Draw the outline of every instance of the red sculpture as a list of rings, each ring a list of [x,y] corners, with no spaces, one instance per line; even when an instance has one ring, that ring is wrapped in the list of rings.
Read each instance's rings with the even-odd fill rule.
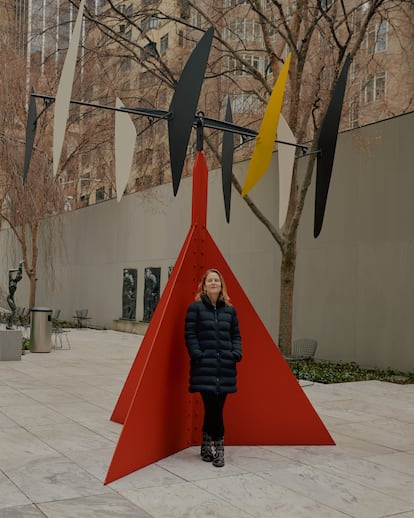
[[[184,244],[153,316],[114,410],[111,419],[123,426],[105,481],[106,484],[187,447],[200,444],[202,420],[202,403],[198,394],[191,395],[188,391],[189,360],[184,341],[184,320],[187,307],[194,299],[198,282],[205,270],[212,267],[219,269],[225,278],[229,293],[238,313],[243,344],[243,360],[238,367],[238,392],[230,397],[226,407],[226,445],[334,445],[333,440],[303,391],[206,228],[208,172],[203,151],[198,151],[193,174],[192,223]]]

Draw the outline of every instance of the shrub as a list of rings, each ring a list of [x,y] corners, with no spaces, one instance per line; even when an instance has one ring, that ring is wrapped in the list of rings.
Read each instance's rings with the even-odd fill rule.
[[[289,364],[292,371],[297,379],[313,381],[324,384],[371,380],[378,380],[401,384],[410,384],[414,383],[414,372],[403,372],[390,369],[383,370],[377,369],[362,368],[355,363],[341,363],[324,361],[306,360],[300,361],[290,361]]]

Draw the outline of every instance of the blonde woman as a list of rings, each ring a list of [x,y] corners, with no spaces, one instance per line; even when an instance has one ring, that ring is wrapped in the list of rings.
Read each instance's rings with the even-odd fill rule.
[[[190,392],[200,392],[204,406],[204,412],[203,433],[201,451],[202,460],[213,463],[215,467],[224,467],[224,429],[223,410],[227,394],[236,392],[236,382],[237,374],[236,363],[242,359],[241,339],[237,315],[235,309],[231,304],[223,277],[217,269],[210,269],[205,272],[200,282],[196,299],[188,308],[185,321],[185,339],[190,358]]]

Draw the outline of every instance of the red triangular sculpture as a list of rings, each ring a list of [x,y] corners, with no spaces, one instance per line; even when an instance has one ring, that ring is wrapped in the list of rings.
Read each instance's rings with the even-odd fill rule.
[[[207,168],[203,153],[198,152],[193,175],[193,202],[192,225],[148,328],[112,415],[111,420],[124,424],[106,477],[105,485],[136,470],[192,445],[200,444],[202,420],[202,404],[199,395],[188,393],[189,360],[184,340],[184,321],[187,308],[194,298],[199,280],[206,269],[214,267],[221,271],[226,281],[228,291],[238,313],[243,345],[243,360],[238,366],[238,392],[229,396],[225,409],[225,444],[230,445],[331,445],[335,443],[298,383],[206,228],[207,190]]]

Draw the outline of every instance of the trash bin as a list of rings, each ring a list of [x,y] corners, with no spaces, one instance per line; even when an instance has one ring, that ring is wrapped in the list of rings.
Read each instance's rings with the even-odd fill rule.
[[[31,352],[51,352],[52,344],[52,309],[41,307],[31,308],[31,322],[30,345]]]

